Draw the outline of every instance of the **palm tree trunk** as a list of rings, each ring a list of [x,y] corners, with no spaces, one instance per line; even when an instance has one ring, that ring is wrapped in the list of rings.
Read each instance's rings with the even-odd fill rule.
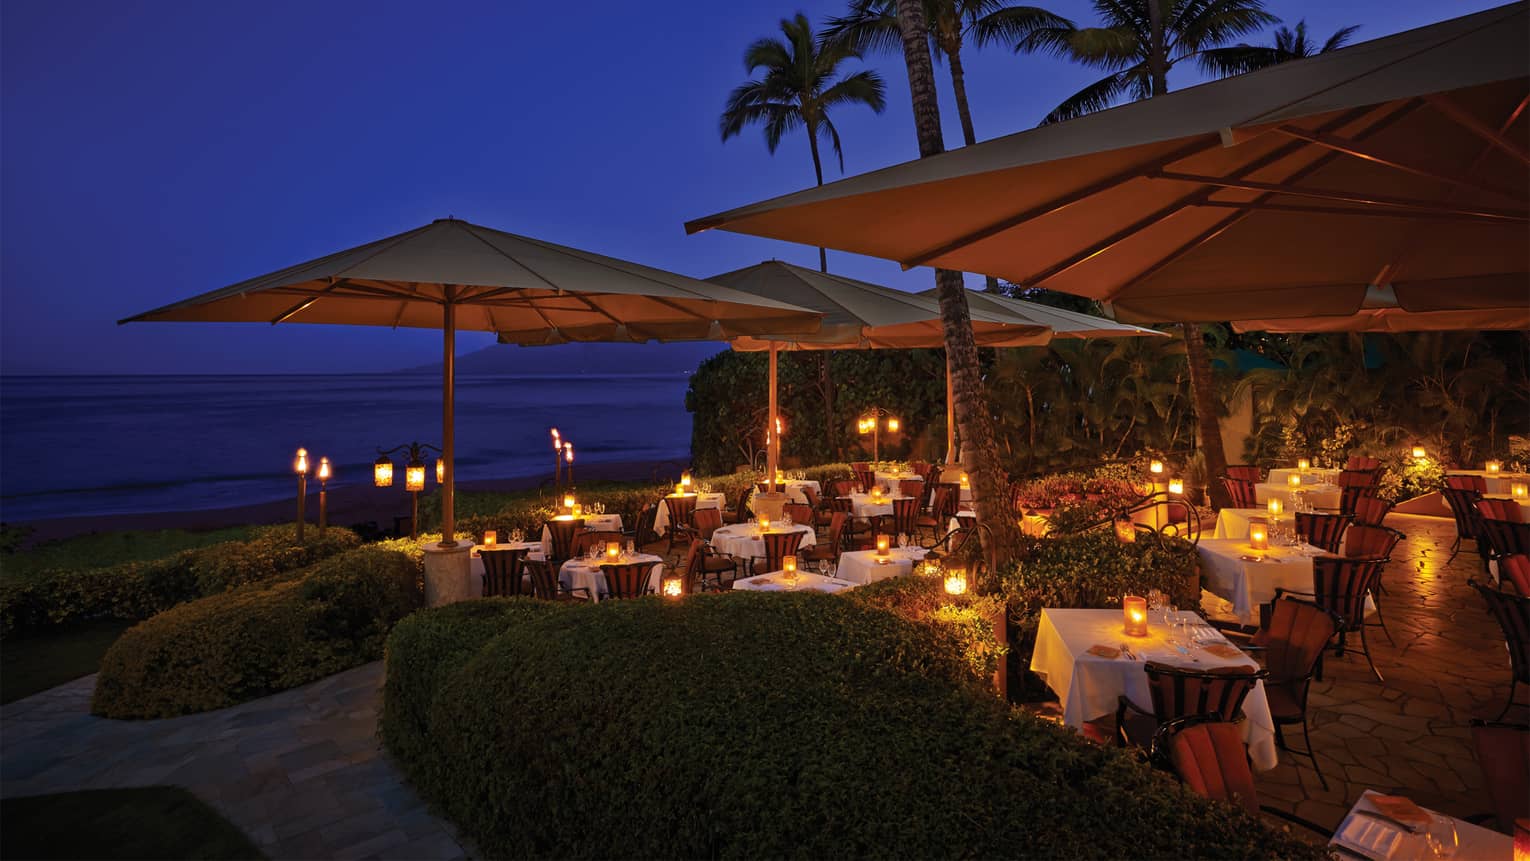
[[[976,143],[975,131],[965,84],[965,72],[961,57],[961,47],[959,43],[944,45],[948,60],[950,76],[963,134],[964,145],[970,146]],[[991,293],[1001,293],[997,277],[985,275],[985,291]]]
[[[1014,519],[1004,510],[1006,482],[1000,466],[993,424],[980,373],[979,360],[961,273],[937,268],[936,279],[947,353],[950,358],[957,418],[963,443],[964,466],[970,477],[978,519],[992,530],[995,546],[990,549],[995,558],[1010,558],[1019,541]],[[933,70],[928,47],[928,36],[921,0],[898,0],[897,7],[921,158],[936,155],[944,151]]]
[[[1153,97],[1167,93],[1167,62],[1163,15],[1163,0],[1148,0],[1148,6],[1150,28],[1147,63]]]
[[[1209,356],[1200,324],[1181,323],[1184,339],[1200,439],[1200,444],[1206,464],[1208,491],[1214,507],[1225,507],[1230,501],[1219,479],[1226,470],[1226,456],[1222,443],[1216,389]]]
[[[807,127],[808,136],[815,173],[816,183],[819,187],[823,185],[823,178],[820,156],[817,139],[817,123],[809,123]],[[825,247],[819,247],[820,271],[827,273],[826,251]]]

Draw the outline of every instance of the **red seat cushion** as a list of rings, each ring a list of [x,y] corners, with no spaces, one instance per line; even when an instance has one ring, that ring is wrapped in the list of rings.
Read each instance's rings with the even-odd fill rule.
[[[1189,788],[1206,797],[1241,804],[1249,813],[1257,815],[1259,808],[1256,790],[1239,729],[1234,723],[1212,722],[1190,726],[1175,734],[1170,744],[1170,755],[1176,771]]]
[[[1268,681],[1265,689],[1271,716],[1276,719],[1301,719],[1303,712],[1297,691],[1294,687]]]

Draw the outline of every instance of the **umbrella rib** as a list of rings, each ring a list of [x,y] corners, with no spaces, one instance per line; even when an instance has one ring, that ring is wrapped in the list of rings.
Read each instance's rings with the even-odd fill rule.
[[[1207,200],[1194,204],[1199,207],[1233,209],[1249,209],[1261,211],[1304,213],[1423,220],[1439,220],[1498,223],[1511,222],[1525,223],[1530,220],[1530,215],[1511,216],[1491,216],[1473,212],[1445,208],[1421,206],[1404,208],[1389,206],[1378,209],[1300,204],[1263,203]]]
[[[1524,203],[1525,199],[1487,185],[1481,185],[1471,180],[1442,173],[1383,154],[1345,137],[1330,134],[1309,132],[1289,125],[1277,126],[1273,131],[1355,158],[1367,161],[1402,172],[1445,183],[1449,185],[1468,188],[1518,203]]]
[[[1396,197],[1348,192],[1338,189],[1307,188],[1239,179],[1161,171],[1149,174],[1149,178],[1214,186],[1222,188],[1249,191],[1271,192],[1275,194],[1420,211],[1472,216],[1480,219],[1522,221],[1526,219],[1526,213],[1498,209],[1480,208],[1463,209],[1457,208],[1442,209],[1440,203]],[[1209,203],[1200,205],[1222,205]]]
[[[1530,165],[1530,153],[1502,133],[1492,128],[1468,112],[1447,96],[1440,94],[1430,94],[1423,97],[1428,104],[1455,122],[1524,164]]]
[[[273,326],[286,320],[310,307],[320,299],[329,294],[344,282],[344,279],[332,279],[330,284],[315,294],[297,303],[270,321]]]
[[[1214,139],[1210,142],[1196,142],[1176,149],[1162,156],[1131,166],[1090,185],[989,224],[934,248],[899,261],[904,270],[922,265],[947,254],[986,239],[1040,217],[1057,212],[1130,179],[1219,146],[1219,139]]]

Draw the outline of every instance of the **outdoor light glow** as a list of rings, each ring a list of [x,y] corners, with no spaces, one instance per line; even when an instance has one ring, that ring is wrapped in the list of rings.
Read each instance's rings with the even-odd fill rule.
[[[327,457],[321,457],[316,474],[317,478],[322,482],[329,480],[332,474],[330,462]]]
[[[1425,459],[1427,457],[1427,453],[1424,447],[1420,446],[1413,446],[1411,453],[1413,458],[1419,460]]]
[[[887,421],[887,425],[889,433],[897,433],[900,427],[900,423],[898,419],[894,417],[889,417]]]
[[[1175,495],[1182,495],[1184,490],[1183,480],[1179,478],[1172,478],[1168,484],[1168,492]]]
[[[770,518],[762,514],[759,518],[759,527],[761,531],[769,531],[771,523]]]
[[[557,428],[552,428],[550,432],[553,444],[554,451],[561,451],[562,446],[559,432]]]
[[[1292,474],[1287,477],[1288,486],[1295,488],[1301,487],[1302,481],[1301,476],[1298,474]]]
[[[944,580],[944,587],[946,592],[951,595],[961,595],[966,593],[968,586],[966,574],[965,570],[960,569],[956,569],[948,572]]]
[[[676,483],[674,490],[674,496],[680,496],[684,495],[686,489],[686,485],[682,483]]]
[[[687,490],[693,485],[692,477],[690,472],[688,471],[682,473],[680,485]]]
[[[294,471],[298,474],[302,475],[308,473],[308,454],[306,448],[298,448],[294,464]]]
[[[1511,485],[1511,497],[1520,500],[1530,498],[1530,486],[1523,482],[1513,482]]]
[[[964,472],[960,476],[959,483],[961,488],[966,489],[970,488],[970,479],[968,473]]]
[[[438,484],[444,483],[445,479],[445,470],[444,459],[438,457],[435,464],[435,473]]]
[[[664,578],[662,585],[662,592],[665,597],[676,598],[683,596],[683,585],[682,580],[678,577],[671,576]]]
[[[425,469],[424,464],[418,461],[412,461],[406,465],[406,490],[410,492],[417,492],[423,490],[425,483]]]
[[[1155,459],[1150,462],[1149,472],[1156,475],[1164,473],[1164,463],[1160,460]]]
[[[1128,518],[1120,518],[1115,521],[1115,532],[1117,539],[1123,543],[1134,543],[1136,540],[1136,531],[1135,524]]]
[[[605,552],[608,559],[615,560],[619,558],[621,550],[621,546],[619,542],[611,541],[606,544]]]
[[[796,573],[798,569],[798,561],[796,555],[789,555],[783,558],[783,571],[790,575]]]
[[[564,448],[565,458],[568,463],[574,462],[574,448],[571,442],[569,442],[564,444]]]
[[[1283,502],[1278,498],[1271,498],[1267,503],[1267,508],[1269,515],[1277,517],[1283,513]]]
[[[565,495],[563,499],[563,508],[568,509],[571,514],[576,502],[575,496],[571,495]]]
[[[1501,462],[1496,460],[1491,460],[1486,462],[1485,467],[1487,473],[1491,475],[1495,475],[1500,473],[1502,468]]]
[[[1264,519],[1254,518],[1249,521],[1249,543],[1251,548],[1258,551],[1268,550],[1268,523]]]
[[[1123,598],[1123,625],[1124,633],[1129,636],[1140,637],[1147,635],[1147,603],[1144,597],[1128,595]]]
[[[394,464],[385,456],[381,456],[374,464],[374,484],[378,487],[391,487],[393,480]]]
[[[890,536],[885,534],[878,534],[876,537],[876,555],[883,557],[888,556],[890,551]]]
[[[1304,471],[1310,468],[1310,460],[1304,457],[1298,459],[1297,464],[1299,470]]]
[[[867,419],[863,418],[858,421],[858,432],[862,435],[870,433],[871,427]]]
[[[484,533],[482,542],[484,546],[497,546],[497,532],[494,530],[486,530]]]
[[[576,519],[582,517],[583,513],[583,505],[575,503],[571,508],[571,517]]]

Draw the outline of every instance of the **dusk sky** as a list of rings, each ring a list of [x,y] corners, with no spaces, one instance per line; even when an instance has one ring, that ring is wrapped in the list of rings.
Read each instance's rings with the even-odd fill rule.
[[[440,359],[436,332],[297,325],[114,324],[121,317],[448,216],[703,277],[775,257],[816,267],[812,248],[718,232],[686,237],[683,221],[812,184],[806,138],[790,135],[772,158],[757,128],[723,144],[716,123],[728,91],[746,78],[742,50],[800,8],[817,22],[844,9],[844,1],[774,3],[745,0],[586,3],[102,2],[6,0],[0,12],[0,366],[5,373],[213,373],[381,371]],[[1030,128],[1056,103],[1100,74],[1045,56],[1019,56],[995,46],[965,58],[975,122],[980,140]],[[1421,0],[1268,0],[1268,8],[1291,24],[1304,17],[1319,41],[1343,25],[1360,24],[1359,41],[1502,4]],[[878,168],[917,156],[902,57],[871,56],[888,85],[888,109],[879,117],[854,106],[833,116],[844,141],[846,175]],[[895,263],[830,252],[830,270],[912,290],[932,286],[929,269],[901,273]],[[961,143],[944,67],[937,69],[948,145]],[[1055,0],[1048,7],[1083,24],[1095,21],[1085,1]],[[492,334],[460,337],[463,352],[492,344]],[[1198,82],[1188,66],[1170,75],[1175,88]]]

